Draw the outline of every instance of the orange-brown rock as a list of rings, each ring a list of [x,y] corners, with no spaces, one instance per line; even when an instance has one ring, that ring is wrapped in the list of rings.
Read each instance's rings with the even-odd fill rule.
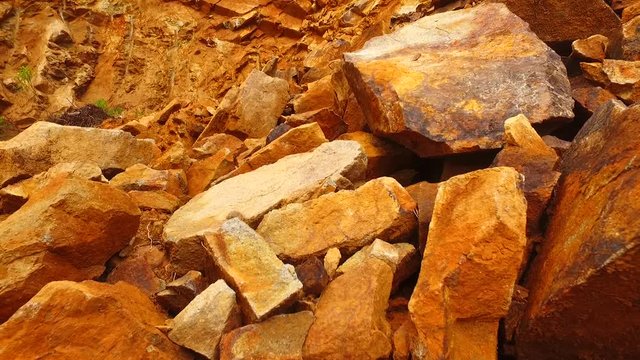
[[[220,360],[262,359],[279,360],[302,360],[302,348],[310,326],[314,320],[314,315],[310,310],[296,313],[273,316],[261,323],[248,325],[232,331],[224,335],[220,344]]]
[[[308,259],[295,267],[296,275],[303,285],[304,294],[308,295],[319,296],[328,284],[330,280],[329,276],[324,267],[324,263],[314,256]]]
[[[229,179],[217,184],[194,198],[175,212],[165,227],[164,237],[170,247],[172,260],[180,272],[204,269],[206,254],[201,246],[202,236],[205,232],[214,230],[229,217],[238,216],[254,227],[268,211],[289,203],[303,201],[350,186],[354,182],[362,179],[366,168],[366,158],[358,144],[351,141],[334,141],[320,146],[311,152],[288,156],[275,163]]]
[[[10,140],[0,143],[0,187],[12,182],[47,171],[51,167],[59,163],[78,162],[93,163],[99,166],[102,170],[111,169],[123,169],[138,163],[148,163],[159,155],[159,151],[152,140],[139,140],[134,138],[128,133],[122,131],[64,126],[46,122],[38,122]]]
[[[251,155],[232,172],[228,176],[234,176],[254,170],[262,166],[274,163],[280,159],[288,155],[307,152],[314,149],[327,141],[321,129],[317,123],[312,123],[296,127],[291,129],[273,141],[263,147]]]
[[[640,101],[640,61],[630,61],[606,59],[601,63],[581,63],[580,65],[586,78],[597,83],[605,88],[627,103],[634,103]]]
[[[146,245],[135,248],[131,254],[117,263],[114,268],[107,277],[106,281],[113,284],[123,281],[135,286],[147,295],[150,296],[164,289],[165,283],[154,271],[168,263],[166,254],[162,250],[150,245]]]
[[[177,142],[169,148],[160,156],[151,162],[149,166],[155,169],[165,170],[170,169],[182,169],[186,171],[193,162],[193,161],[188,155],[185,146],[182,142]]]
[[[176,343],[200,354],[209,359],[218,359],[219,350],[218,346],[222,335],[240,326],[241,322],[240,312],[236,300],[236,293],[222,280],[218,280],[195,297],[170,323],[171,329],[168,334],[169,338]]]
[[[261,234],[280,258],[298,261],[313,256],[323,256],[328,249],[335,247],[348,253],[353,253],[378,238],[391,242],[398,242],[409,238],[418,226],[414,212],[416,206],[415,202],[401,185],[391,178],[379,178],[370,181],[355,190],[345,190],[325,195],[303,203],[294,203],[268,213],[257,228],[257,232]]]
[[[231,150],[227,148],[223,148],[213,155],[195,162],[190,166],[186,173],[188,185],[188,193],[192,197],[204,191],[217,179],[231,172],[236,168]]]
[[[411,166],[416,160],[411,152],[404,148],[387,140],[375,136],[375,135],[362,131],[357,131],[344,134],[338,137],[338,139],[345,140],[352,140],[358,142],[362,147],[368,159],[367,172],[367,179],[372,179],[384,176],[388,176],[397,171]]]
[[[135,234],[139,224],[140,212],[127,194],[108,185],[88,180],[62,177],[54,179],[45,187],[31,195],[29,201],[9,217],[0,223],[0,301],[0,321],[5,320],[49,282],[56,280],[70,280],[79,281],[100,276],[105,268],[105,262],[114,254],[124,248]]]
[[[208,157],[217,153],[221,150],[225,148],[229,149],[233,154],[237,154],[247,149],[246,148],[245,144],[235,136],[223,133],[218,133],[201,139],[193,145],[192,152],[195,158],[200,159]]]
[[[155,295],[155,300],[166,310],[171,314],[177,314],[183,309],[200,293],[208,287],[208,283],[201,273],[196,271],[189,271],[188,273],[181,277],[166,284],[166,288]]]
[[[338,248],[333,247],[333,248],[328,249],[324,257],[323,262],[324,268],[330,278],[333,278],[342,258],[342,254]]]
[[[499,166],[512,167],[524,176],[524,184],[523,188],[527,204],[527,234],[539,233],[542,228],[541,220],[548,204],[560,173],[553,170],[559,158],[555,151],[544,142],[531,125],[525,116],[520,115],[505,120],[505,132],[504,137],[505,147],[499,152],[494,161],[493,166]]]
[[[521,187],[521,175],[512,168],[500,167],[478,171],[455,177],[440,185],[437,197],[419,278],[409,303],[409,309],[419,337],[419,342],[426,348],[427,359],[455,358],[470,359],[497,359],[498,321],[507,314],[516,280],[522,263],[526,240],[526,202]]]
[[[327,108],[310,111],[303,113],[291,115],[285,118],[285,123],[293,127],[297,127],[305,124],[316,123],[320,126],[325,136],[329,140],[333,140],[348,130],[347,125],[341,117],[332,110]]]
[[[571,145],[570,141],[563,140],[557,137],[550,135],[546,135],[542,137],[545,144],[554,150],[559,157],[562,157],[564,153],[568,150]]]
[[[629,20],[623,23],[623,32],[622,51],[623,59],[632,61],[636,61],[640,60],[640,31],[638,28],[640,25],[640,16],[640,4],[636,3],[635,9],[636,16]]]
[[[391,329],[385,315],[391,289],[393,271],[389,265],[383,261],[375,258],[369,258],[366,262],[333,280],[325,290],[319,300],[315,314],[316,319],[312,324],[303,347],[303,358],[311,360],[354,359],[387,359],[392,350],[391,339]]]
[[[640,229],[637,200],[640,196],[639,166],[638,161],[639,146],[637,134],[640,130],[640,108],[636,106],[627,109],[619,102],[610,102],[594,114],[586,123],[563,158],[559,168],[562,173],[550,208],[551,214],[544,242],[530,273],[528,307],[517,336],[518,356],[523,359],[589,358],[594,359],[632,359],[640,356],[640,333],[630,330],[640,327],[640,310],[637,305],[640,298],[636,284],[640,281],[640,269],[636,265],[640,259]]]
[[[506,4],[511,11],[530,24],[532,30],[545,42],[556,42],[571,41],[588,37],[592,35],[601,34],[609,38],[614,43],[619,43],[621,38],[621,26],[620,19],[604,0],[574,0],[570,1],[560,0],[489,0]]]
[[[117,175],[111,179],[110,184],[115,187],[127,192],[132,191],[165,191],[177,197],[183,196],[187,190],[187,180],[183,170],[156,170],[142,164],[136,164],[126,169],[124,172]]]
[[[142,210],[159,210],[168,213],[172,213],[179,208],[182,202],[179,198],[172,194],[161,190],[156,190],[154,191],[130,191],[128,194],[138,207]]]
[[[572,52],[571,56],[582,61],[603,61],[607,53],[609,43],[609,39],[605,36],[597,34],[586,38],[577,40],[572,43]]]
[[[605,103],[611,100],[618,99],[615,95],[609,91],[599,86],[594,85],[581,76],[579,77],[575,77],[571,79],[572,95],[578,106],[586,110],[589,115],[590,115]]]
[[[417,203],[418,225],[418,237],[419,253],[422,254],[426,244],[429,227],[431,221],[439,184],[437,183],[420,182],[407,187],[406,190]]]
[[[192,358],[182,349],[173,343],[155,327],[163,325],[166,318],[140,290],[123,282],[113,285],[89,281],[78,283],[67,281],[56,281],[48,284],[5,323],[0,326],[0,359],[35,359],[40,358],[63,359],[124,359],[126,358],[171,360]]]
[[[424,157],[497,148],[502,146],[503,119],[523,113],[535,124],[554,119],[573,117],[573,104],[565,68],[558,56],[529,30],[528,25],[501,4],[482,4],[474,8],[432,15],[407,25],[393,33],[372,39],[359,51],[345,54],[347,78],[365,114],[369,126],[374,133],[391,138]]]
[[[238,293],[240,306],[247,320],[253,322],[264,320],[275,312],[291,304],[302,295],[302,284],[298,279],[293,266],[281,262],[263,238],[246,224],[237,218],[223,222],[218,231],[206,235],[205,244],[218,271],[229,284]]]

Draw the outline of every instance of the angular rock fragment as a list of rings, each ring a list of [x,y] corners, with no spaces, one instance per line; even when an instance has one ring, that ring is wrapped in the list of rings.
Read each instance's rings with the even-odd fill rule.
[[[190,166],[186,173],[188,181],[189,196],[194,196],[204,191],[217,179],[231,172],[236,168],[231,150],[227,148],[223,148],[213,155],[195,162]]]
[[[273,209],[289,203],[307,200],[352,185],[349,183],[361,180],[366,168],[366,158],[358,144],[351,141],[335,141],[320,146],[312,152],[288,156],[275,163],[229,179],[218,184],[194,198],[174,213],[165,228],[164,236],[171,249],[172,260],[180,272],[191,270],[200,270],[204,268],[205,253],[201,245],[202,234],[215,229],[228,218],[238,216],[251,225],[256,225],[261,219],[263,215]]]
[[[554,150],[558,156],[558,157],[562,157],[564,153],[569,149],[571,145],[570,141],[563,140],[551,135],[546,135],[542,137],[545,144]]]
[[[634,103],[640,101],[640,61],[630,61],[606,59],[601,63],[582,63],[580,64],[584,74],[587,78],[601,85],[627,103]]]
[[[163,360],[190,359],[190,355],[173,343],[155,327],[163,325],[166,318],[140,290],[126,283],[120,283],[113,285],[89,281],[78,283],[67,281],[54,281],[45,286],[6,322],[0,326],[0,359],[28,359],[51,358],[89,360],[94,359],[159,359]]]
[[[193,145],[192,151],[195,158],[200,159],[208,157],[215,154],[225,148],[229,149],[231,153],[236,154],[246,149],[244,143],[236,137],[228,134],[220,133],[201,139]]]
[[[418,242],[420,254],[424,253],[424,248],[426,244],[429,227],[431,221],[439,184],[437,183],[419,182],[406,188],[407,191],[417,204],[418,232]]]
[[[222,335],[240,326],[241,322],[240,312],[236,300],[236,294],[223,280],[219,280],[208,287],[198,295],[171,321],[171,329],[168,334],[169,338],[174,342],[198,353],[209,359],[218,359],[219,343]]]
[[[295,267],[296,273],[303,286],[304,293],[309,295],[320,296],[320,295],[329,282],[329,276],[325,270],[323,262],[316,257],[311,257],[301,264]]]
[[[200,272],[194,271],[189,271],[187,274],[167,284],[165,289],[156,294],[155,298],[158,303],[166,309],[169,313],[176,314],[186,307],[195,297],[197,295],[207,288],[207,284],[206,281]]]
[[[248,325],[232,331],[223,336],[220,346],[221,350],[220,355],[220,360],[251,359],[292,360],[302,359],[302,348],[309,329],[314,320],[314,314],[310,311],[304,311],[296,313],[274,316],[261,323]]]
[[[356,190],[344,190],[336,193],[328,194],[307,202],[291,204],[268,213],[258,227],[257,232],[261,234],[280,258],[298,261],[313,256],[323,256],[332,246],[351,253],[379,238],[392,242],[398,242],[408,238],[416,228],[417,222],[414,213],[416,204],[403,187],[391,178],[379,178],[370,181]]]
[[[620,102],[614,101],[604,106],[589,119],[576,137],[571,147],[565,154],[559,167],[561,174],[550,209],[551,216],[542,248],[530,272],[528,307],[517,335],[518,355],[523,359],[597,358],[618,359],[631,359],[640,357],[640,333],[628,330],[640,327],[640,310],[637,305],[640,297],[636,284],[640,283],[640,220],[639,216],[640,179],[638,134],[640,130],[640,108],[636,106],[626,109]]]
[[[640,17],[636,15],[633,19],[631,19],[623,24],[622,57],[623,59],[632,61],[636,61],[640,60]],[[640,12],[640,4],[636,3],[636,13]]]
[[[118,262],[106,278],[106,282],[113,284],[123,281],[135,286],[149,296],[150,296],[161,290],[165,287],[165,282],[157,276],[154,270],[166,263],[166,255],[162,250],[150,245],[146,245],[135,248],[132,253],[127,255],[127,257]]]
[[[334,247],[329,249],[324,257],[323,264],[326,271],[329,277],[333,278],[336,271],[339,266],[342,256],[340,250]]]
[[[32,194],[28,202],[17,211],[0,223],[0,276],[0,321],[7,319],[10,315],[33,296],[48,282],[56,280],[71,280],[78,281],[98,277],[104,270],[105,262],[117,252],[124,248],[135,234],[139,223],[140,211],[125,193],[108,185],[87,180],[63,177],[54,179],[40,190]]]
[[[413,164],[415,160],[414,156],[411,152],[404,148],[387,140],[379,138],[369,133],[360,131],[343,134],[337,139],[346,140],[350,140],[357,141],[362,147],[368,159],[366,179],[372,179],[384,176],[388,176],[396,171],[409,167]]]
[[[391,329],[385,317],[385,313],[391,289],[393,271],[389,265],[383,261],[375,258],[369,258],[364,263],[332,281],[321,296],[315,312],[315,320],[309,330],[303,349],[303,358],[311,360],[330,359],[387,359],[391,352]]]
[[[523,258],[526,241],[526,202],[521,187],[521,176],[512,168],[501,167],[478,171],[455,177],[440,185],[437,197],[419,278],[409,303],[409,309],[419,337],[419,341],[431,358],[495,359],[497,355],[497,333],[499,320],[506,315]]]
[[[521,115],[505,120],[505,146],[495,158],[493,166],[501,166],[512,167],[524,176],[524,192],[527,203],[527,234],[539,233],[542,229],[541,222],[543,214],[548,204],[560,173],[553,170],[559,158],[555,151],[545,143],[532,127],[525,116]]]
[[[165,191],[158,190],[154,191],[131,191],[127,193],[141,210],[159,210],[168,213],[172,213],[180,207],[181,201],[178,197]]]
[[[182,142],[177,142],[168,149],[159,157],[154,160],[149,164],[151,168],[164,170],[171,169],[182,169],[186,171],[193,162],[193,160],[188,156],[186,148]]]
[[[584,39],[575,40],[572,44],[572,52],[571,56],[583,61],[603,61],[607,53],[609,43],[609,39],[602,35],[597,34]]]
[[[124,172],[117,175],[111,179],[110,184],[124,191],[154,191],[158,190],[165,191],[177,197],[182,196],[186,193],[187,181],[184,171],[180,170],[156,170],[142,164],[136,164],[126,169]]]
[[[146,164],[159,155],[159,151],[152,140],[140,140],[136,139],[128,133],[121,131],[58,125],[46,122],[38,122],[10,140],[0,143],[0,187],[12,182],[46,171],[51,167],[59,163],[76,162],[94,163],[103,170],[114,169],[123,169],[138,163]]]
[[[217,232],[206,234],[206,245],[217,268],[225,280],[237,291],[241,308],[247,319],[252,322],[261,321],[278,310],[294,302],[302,293],[302,283],[298,280],[293,266],[282,263],[264,240],[252,229],[239,219],[235,218],[223,223]]]
[[[565,68],[559,56],[535,36],[524,21],[513,14],[502,4],[482,4],[473,8],[429,16],[410,24],[391,34],[372,39],[359,51],[345,54],[347,78],[365,114],[369,126],[374,133],[393,139],[423,157],[498,148],[502,145],[503,119],[523,113],[536,125],[546,121],[573,117],[573,104]]]
[[[571,79],[572,91],[572,95],[578,106],[586,110],[587,114],[591,115],[595,111],[602,105],[611,100],[618,99],[615,95],[609,91],[599,86],[595,86],[583,77],[575,77]]]

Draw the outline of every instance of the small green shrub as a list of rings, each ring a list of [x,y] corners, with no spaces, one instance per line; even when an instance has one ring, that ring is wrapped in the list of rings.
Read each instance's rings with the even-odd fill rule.
[[[101,109],[110,117],[119,117],[124,111],[124,109],[120,107],[116,106],[117,107],[111,107],[105,99],[100,99],[95,102],[95,106],[96,106]]]
[[[19,68],[17,77],[18,77],[19,82],[24,86],[26,86],[30,87],[31,85],[32,77],[32,73],[31,69],[27,66],[24,65]]]

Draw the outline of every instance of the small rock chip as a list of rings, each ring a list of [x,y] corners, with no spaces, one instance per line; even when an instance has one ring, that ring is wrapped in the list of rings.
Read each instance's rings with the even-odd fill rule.
[[[572,44],[572,52],[571,56],[582,61],[603,61],[606,56],[609,44],[609,39],[605,36],[597,34],[584,39],[575,40]]]
[[[223,223],[217,231],[206,235],[206,245],[217,268],[225,280],[238,292],[240,305],[247,319],[252,322],[261,321],[276,311],[289,305],[299,298],[302,293],[302,283],[298,280],[293,266],[282,263],[261,236],[239,219],[235,218]]]
[[[189,271],[187,274],[167,284],[165,289],[157,293],[155,297],[157,302],[167,310],[170,314],[176,314],[186,307],[193,299],[207,287],[206,281],[200,272],[196,271]]]
[[[323,262],[316,257],[311,257],[301,264],[295,267],[298,278],[302,283],[305,294],[310,295],[319,296],[328,284],[330,279],[324,267]]]
[[[332,247],[327,252],[324,258],[323,264],[326,272],[330,278],[333,278],[336,271],[339,266],[342,256],[340,251],[338,248]]]
[[[156,191],[129,191],[128,193],[131,198],[141,210],[159,210],[168,213],[172,213],[180,207],[181,201],[178,197],[165,191],[158,190]]]
[[[218,280],[194,298],[171,322],[171,329],[168,334],[169,338],[175,343],[192,350],[204,356],[208,359],[218,359],[219,343],[222,335],[240,326],[241,322],[240,312],[236,300],[236,293],[222,280]]]
[[[127,192],[132,191],[157,191],[155,190],[165,191],[177,197],[183,196],[186,192],[187,180],[183,170],[156,170],[142,164],[136,164],[126,169],[124,172],[117,175],[111,179],[110,184],[115,187]]]
[[[217,179],[231,172],[236,168],[231,150],[227,148],[223,148],[213,155],[195,162],[190,166],[186,173],[188,181],[188,189],[189,196],[194,196],[204,191]]]

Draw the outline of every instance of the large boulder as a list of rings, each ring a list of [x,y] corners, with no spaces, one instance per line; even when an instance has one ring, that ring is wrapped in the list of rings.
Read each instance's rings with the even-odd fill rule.
[[[128,284],[122,282],[112,285],[89,281],[78,283],[67,281],[56,281],[48,284],[5,323],[0,326],[0,359],[76,359],[80,360],[103,359],[159,359],[163,360],[190,359],[190,355],[173,343],[156,327],[164,325],[166,318],[140,290]]]
[[[17,211],[0,223],[0,301],[0,321],[5,320],[49,282],[56,280],[72,280],[77,281],[99,277],[105,269],[105,262],[116,253],[125,247],[136,233],[139,224],[140,212],[127,194],[108,185],[83,179],[62,177],[54,179],[45,187],[32,194],[28,202]]]
[[[559,167],[561,174],[550,209],[551,215],[542,249],[532,268],[530,281],[526,284],[530,291],[527,309],[517,336],[518,356],[523,359],[629,359],[640,358],[640,332],[631,329],[640,329],[640,293],[637,288],[640,283],[640,203],[640,169],[638,159],[640,152],[640,107],[636,106],[626,109],[620,102],[614,101],[604,106],[591,117],[576,137],[571,147],[565,154]]]
[[[94,163],[104,170],[121,170],[138,163],[147,164],[160,154],[153,140],[138,140],[130,134],[123,131],[69,126],[63,126],[47,122],[38,122],[8,141],[0,142],[0,187],[12,182],[38,174],[59,163],[74,162]]]
[[[441,184],[438,192],[418,281],[409,303],[409,310],[417,331],[420,345],[426,349],[430,359],[497,359],[497,340],[499,320],[507,314],[518,274],[522,263],[526,240],[526,202],[522,189],[521,175],[512,168],[499,167],[456,176]]]
[[[171,257],[179,272],[204,269],[206,255],[201,245],[202,235],[206,232],[214,231],[228,218],[239,217],[250,225],[257,225],[264,215],[271,210],[290,203],[308,200],[323,194],[351,186],[351,182],[357,181],[363,178],[366,168],[367,161],[360,146],[354,141],[334,141],[320,146],[311,152],[287,156],[273,164],[263,166],[253,171],[233,177],[214,186],[194,198],[174,213],[164,229],[164,237],[171,249]]]
[[[370,181],[355,190],[345,190],[330,194],[302,203],[297,203],[269,212],[257,228],[257,232],[261,234],[280,258],[298,261],[313,256],[323,256],[329,248],[336,247],[348,253],[353,253],[378,238],[393,242],[397,242],[408,239],[418,226],[414,212],[417,205],[403,187],[393,178],[379,178]]]
[[[530,31],[528,25],[501,4],[483,4],[473,8],[429,16],[408,25],[393,33],[372,39],[359,51],[345,54],[346,74],[373,132],[391,138],[425,157],[502,147],[503,120],[523,112],[534,125],[557,119],[573,117],[573,102],[566,70],[559,56]]]

